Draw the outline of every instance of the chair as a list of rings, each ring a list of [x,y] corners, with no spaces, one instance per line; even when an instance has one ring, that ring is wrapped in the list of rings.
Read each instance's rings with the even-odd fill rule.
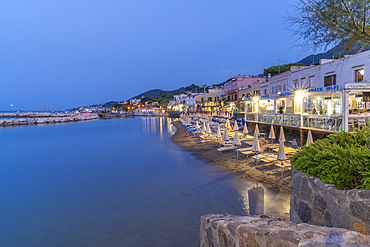
[[[349,130],[351,126],[352,127],[352,131],[353,131],[355,127],[354,118],[348,118],[348,126]]]
[[[360,130],[361,126],[366,126],[366,119],[364,118],[359,118],[358,121],[358,127]]]

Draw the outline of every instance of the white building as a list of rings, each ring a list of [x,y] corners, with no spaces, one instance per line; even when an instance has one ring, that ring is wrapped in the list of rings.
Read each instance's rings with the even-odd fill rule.
[[[129,100],[130,102],[131,103],[129,104],[136,105],[141,103],[141,99],[137,99],[134,98]]]
[[[268,82],[261,83],[261,97],[247,98],[245,101],[245,108],[248,112],[245,116],[246,121],[285,126],[304,131],[310,129],[317,132],[352,131],[370,122],[370,51],[366,51],[355,55],[349,55],[339,59],[324,59],[320,60],[319,64],[308,66],[293,68],[289,71],[276,76],[270,77]]]

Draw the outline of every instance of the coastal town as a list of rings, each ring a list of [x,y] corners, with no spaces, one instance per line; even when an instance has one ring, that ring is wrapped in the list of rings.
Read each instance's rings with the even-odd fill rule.
[[[0,147],[1,166],[0,175],[0,247],[82,246],[177,247],[370,247],[370,0],[209,1],[116,1],[21,1],[0,1],[2,44],[1,54]]]

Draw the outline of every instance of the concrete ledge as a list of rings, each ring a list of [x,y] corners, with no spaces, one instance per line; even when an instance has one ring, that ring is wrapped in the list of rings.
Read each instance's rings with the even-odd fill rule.
[[[232,246],[239,247],[245,247],[250,246],[257,247],[306,246],[304,247],[315,246],[370,246],[370,236],[364,235],[357,232],[344,229],[323,227],[303,223],[299,224],[280,219],[273,219],[266,216],[238,216],[215,214],[210,214],[201,217],[200,242],[201,247],[211,246],[226,247]]]

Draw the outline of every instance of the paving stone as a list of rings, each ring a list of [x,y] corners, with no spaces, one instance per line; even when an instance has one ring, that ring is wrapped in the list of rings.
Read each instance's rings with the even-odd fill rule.
[[[326,211],[324,215],[324,217],[325,223],[327,227],[333,227],[333,220],[331,215],[329,211]]]
[[[359,234],[357,235],[356,235],[348,240],[346,241],[350,244],[352,244],[356,246],[369,246],[370,244],[370,236],[367,236]]]
[[[314,177],[310,177],[308,180],[313,190],[316,190],[314,191],[318,190],[318,187],[315,181],[316,178]]]
[[[303,177],[302,180],[301,184],[299,197],[302,199],[309,201],[311,200],[312,189],[309,187],[308,183],[308,179],[307,177]]]
[[[368,224],[370,224],[370,208],[366,203],[358,201],[354,201],[350,203],[350,208],[352,215],[360,219],[364,222]]]
[[[298,216],[303,223],[307,223],[311,221],[312,215],[312,211],[310,207],[309,207],[307,203],[300,201],[298,207]]]
[[[370,235],[370,234],[366,228],[365,224],[364,224],[361,222],[354,222],[352,225],[352,229],[357,232],[362,233],[360,234]],[[370,246],[370,241],[369,244]]]
[[[256,230],[254,227],[240,226],[239,227],[237,231],[238,232],[239,244],[240,247],[260,247],[260,246],[256,240],[255,237]]]
[[[269,246],[283,246],[281,247],[290,246],[297,246],[300,241],[300,239],[299,235],[295,232],[291,230],[280,230],[271,233],[266,236],[266,245]]]
[[[317,178],[314,180],[319,190],[323,190],[325,185],[325,183],[324,183],[319,179]]]
[[[299,192],[299,190],[302,178],[304,175],[304,174],[299,172],[299,173],[294,174],[292,180],[293,189],[292,191],[293,195],[298,196]]]
[[[340,208],[338,208],[332,212],[333,220],[333,226],[335,227],[347,229],[350,229],[351,219],[349,213],[348,213],[344,210]]]
[[[334,188],[330,188],[332,189],[329,189],[330,194],[332,194],[335,199],[336,199],[339,204],[342,204],[347,201],[347,196],[345,191],[336,189]]]
[[[317,212],[322,215],[324,214],[324,210],[327,208],[327,204],[325,200],[321,196],[316,194],[315,196],[314,194],[313,210]]]
[[[360,190],[359,192],[358,190],[358,194],[357,192],[359,198],[364,199],[370,199],[370,190]]]

